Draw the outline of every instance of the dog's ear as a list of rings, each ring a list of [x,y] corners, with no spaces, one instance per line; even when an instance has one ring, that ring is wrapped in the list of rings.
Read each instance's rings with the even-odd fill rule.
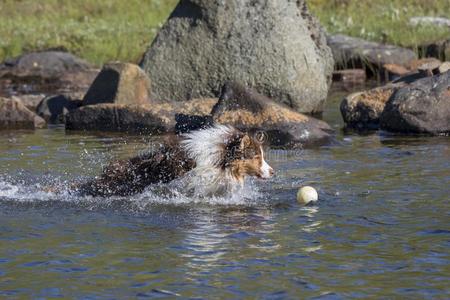
[[[245,134],[241,139],[240,145],[240,149],[242,150],[248,148],[251,144],[251,139],[249,135],[247,134]]]

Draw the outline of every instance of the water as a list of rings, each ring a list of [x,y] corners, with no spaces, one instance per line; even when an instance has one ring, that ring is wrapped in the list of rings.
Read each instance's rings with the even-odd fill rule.
[[[160,195],[158,186],[134,197],[108,199],[71,196],[61,188],[62,194],[58,195],[41,191],[44,186],[57,183],[63,187],[96,174],[109,159],[129,156],[146,148],[157,139],[116,134],[86,134],[66,133],[60,128],[34,131],[0,132],[0,298],[68,298],[91,299],[160,298],[260,298],[267,299],[302,298],[325,299],[372,298],[444,299],[450,297],[450,273],[449,260],[450,230],[449,225],[450,141],[448,137],[403,137],[379,133],[359,135],[353,133],[343,134],[338,106],[342,92],[334,91],[323,118],[338,130],[336,142],[324,147],[288,152],[270,150],[267,159],[277,171],[277,177],[268,182],[252,181],[242,193],[228,197],[209,199],[206,203],[178,194]],[[303,207],[295,202],[296,190],[303,185],[312,185],[319,191],[320,201],[314,206]]]

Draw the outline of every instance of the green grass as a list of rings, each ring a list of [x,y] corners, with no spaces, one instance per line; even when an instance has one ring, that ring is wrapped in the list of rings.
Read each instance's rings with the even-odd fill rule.
[[[308,2],[311,10],[319,19],[324,27],[331,33],[341,33],[374,41],[388,43],[415,49],[419,46],[436,41],[450,38],[450,28],[441,28],[434,26],[422,26],[414,28],[409,25],[409,18],[417,16],[423,16],[450,17],[450,0],[309,0]]]
[[[0,61],[7,57],[12,57],[28,51],[57,47],[62,47],[98,65],[114,60],[137,62],[143,53],[150,44],[156,33],[178,1],[174,0],[0,0]],[[310,8],[319,18],[328,31],[335,33],[343,33],[371,40],[386,42],[414,48],[418,45],[450,37],[450,30],[428,27],[412,28],[408,26],[409,17],[426,15],[437,16],[450,16],[450,1],[444,0],[308,0]]]
[[[176,4],[177,0],[0,0],[0,60],[21,54],[26,51],[56,47],[63,47],[76,54],[98,65],[108,61],[116,60],[137,62],[157,32]]]

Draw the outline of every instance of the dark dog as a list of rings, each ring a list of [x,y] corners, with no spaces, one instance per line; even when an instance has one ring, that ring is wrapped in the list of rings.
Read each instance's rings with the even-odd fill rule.
[[[142,192],[149,185],[159,183],[167,183],[183,176],[189,172],[195,171],[196,176],[203,176],[209,180],[210,191],[214,191],[217,183],[226,183],[243,185],[245,176],[255,176],[261,178],[270,178],[273,174],[273,169],[265,162],[263,148],[257,140],[242,132],[230,126],[216,125],[209,128],[191,132],[175,139],[165,144],[157,151],[125,160],[115,161],[105,168],[100,176],[89,182],[77,187],[76,191],[81,194],[94,196],[131,195]]]

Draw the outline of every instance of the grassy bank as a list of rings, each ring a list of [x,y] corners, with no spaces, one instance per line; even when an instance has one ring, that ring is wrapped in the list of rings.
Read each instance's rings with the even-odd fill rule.
[[[100,66],[105,61],[118,60],[136,62],[148,46],[159,28],[176,4],[177,0],[49,0],[42,1],[29,0],[0,0],[0,60],[20,54],[27,51],[61,46]],[[450,36],[450,30],[427,27],[422,27],[413,30],[407,23],[411,16],[450,16],[450,1],[432,0],[309,0],[310,8],[319,18],[324,26],[331,32],[339,32],[371,40],[387,42],[410,47]]]
[[[450,38],[450,28],[441,28],[434,26],[422,26],[414,28],[409,25],[409,21],[410,17],[423,16],[450,17],[450,1],[446,0],[309,0],[308,2],[311,9],[329,32],[345,34],[375,41],[382,42],[413,48],[417,46],[436,41]]]
[[[170,13],[177,1],[172,0],[39,0],[0,0],[0,60],[28,51],[36,49],[43,49],[61,46],[99,65],[110,60],[137,61],[153,39],[158,29]]]

